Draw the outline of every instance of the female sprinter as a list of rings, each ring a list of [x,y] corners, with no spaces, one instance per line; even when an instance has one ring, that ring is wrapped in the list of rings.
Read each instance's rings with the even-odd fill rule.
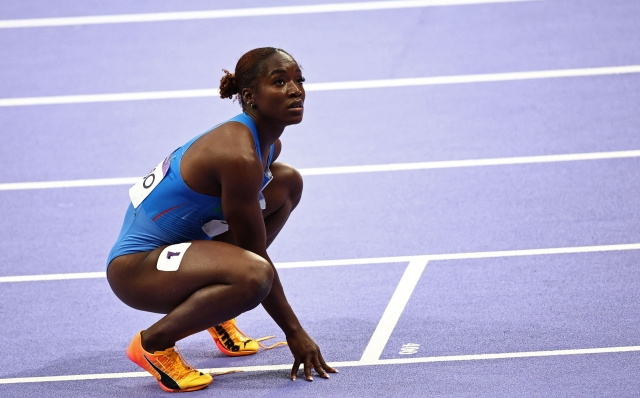
[[[172,392],[200,390],[212,382],[212,377],[191,367],[174,348],[176,341],[203,330],[209,330],[221,350],[229,355],[243,355],[257,351],[256,342],[237,337],[233,318],[261,304],[283,331],[294,358],[291,379],[295,381],[299,366],[303,365],[306,380],[312,380],[311,367],[323,378],[337,371],[326,364],[317,345],[302,327],[286,299],[278,274],[266,251],[300,200],[303,183],[298,172],[286,164],[275,162],[281,150],[280,138],[285,127],[302,121],[305,96],[302,73],[296,61],[284,50],[273,48],[257,48],[239,58],[234,75],[226,71],[220,82],[221,98],[238,97],[243,109],[243,113],[193,139],[172,153],[129,191],[131,200],[120,235],[109,256],[107,274],[109,283],[116,296],[129,306],[140,310],[166,314],[163,318],[135,336],[127,349],[127,357],[154,376],[163,390]]]

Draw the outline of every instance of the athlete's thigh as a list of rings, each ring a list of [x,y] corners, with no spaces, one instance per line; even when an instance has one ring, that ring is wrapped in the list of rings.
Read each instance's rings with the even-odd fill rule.
[[[114,293],[126,304],[134,308],[146,311],[161,313],[168,313],[199,289],[213,285],[229,285],[241,282],[247,273],[259,268],[269,266],[268,262],[256,254],[227,243],[202,240],[190,242],[185,251],[185,245],[175,246],[162,246],[150,252],[120,256],[112,261],[108,270],[108,279]]]

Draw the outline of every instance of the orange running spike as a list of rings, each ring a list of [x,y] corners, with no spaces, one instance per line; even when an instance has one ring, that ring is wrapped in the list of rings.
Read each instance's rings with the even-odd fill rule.
[[[168,392],[183,392],[200,390],[208,386],[214,380],[211,375],[202,373],[191,366],[181,355],[176,347],[169,348],[163,351],[157,351],[152,354],[143,349],[141,343],[141,331],[132,340],[126,352],[128,358],[154,376],[162,389]]]
[[[253,339],[248,336],[239,329],[236,324],[235,319],[232,319],[223,323],[207,329],[211,335],[220,351],[227,356],[242,356],[256,354],[262,346],[263,349],[271,349],[288,343],[280,342],[270,346],[266,346],[259,342],[276,337],[274,336],[268,336],[257,339]]]

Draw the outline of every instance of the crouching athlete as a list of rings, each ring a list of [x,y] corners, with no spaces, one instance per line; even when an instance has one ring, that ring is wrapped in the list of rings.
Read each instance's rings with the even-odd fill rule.
[[[238,60],[234,75],[225,70],[220,85],[221,98],[238,97],[244,112],[196,137],[170,154],[128,191],[131,199],[120,234],[109,256],[107,272],[108,282],[118,298],[135,309],[165,314],[163,318],[135,336],[126,351],[128,357],[155,377],[163,390],[172,392],[200,390],[210,384],[213,378],[191,367],[175,348],[176,341],[208,329],[221,350],[228,355],[246,355],[257,351],[257,342],[236,334],[234,317],[261,304],[283,331],[294,359],[290,378],[295,381],[300,365],[304,366],[305,379],[310,381],[312,368],[323,378],[336,371],[325,363],[318,346],[301,326],[286,298],[276,270],[266,251],[300,200],[303,185],[300,173],[286,164],[275,162],[281,150],[280,137],[285,127],[302,121],[305,96],[302,73],[296,61],[283,50],[269,47],[251,50]]]

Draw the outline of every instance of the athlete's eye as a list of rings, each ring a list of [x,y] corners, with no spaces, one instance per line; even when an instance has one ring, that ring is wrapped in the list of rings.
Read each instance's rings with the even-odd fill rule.
[[[278,79],[276,79],[274,83],[277,85],[283,85],[284,83],[284,79],[280,78]]]
[[[307,80],[303,77],[302,77],[298,79],[298,84],[302,84]]]

